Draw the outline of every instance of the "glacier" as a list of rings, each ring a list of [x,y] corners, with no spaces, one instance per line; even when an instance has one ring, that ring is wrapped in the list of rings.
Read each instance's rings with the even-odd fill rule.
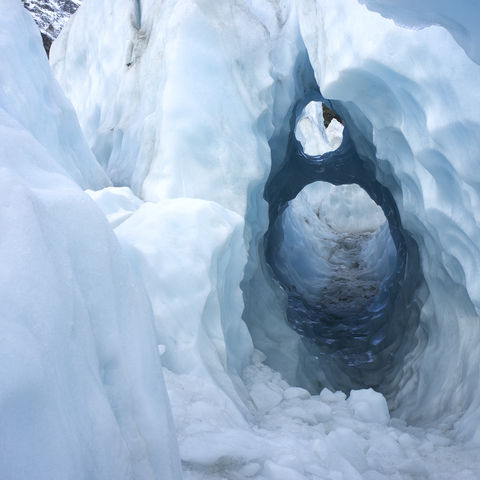
[[[0,75],[0,128],[2,161],[2,346],[0,466],[1,478],[183,479],[475,479],[480,476],[479,313],[479,184],[476,165],[480,151],[478,7],[473,3],[366,0],[211,1],[207,0],[85,0],[52,45],[49,68],[37,27],[17,0],[2,0],[0,47],[8,62]],[[326,106],[337,115],[327,126],[322,114]]]

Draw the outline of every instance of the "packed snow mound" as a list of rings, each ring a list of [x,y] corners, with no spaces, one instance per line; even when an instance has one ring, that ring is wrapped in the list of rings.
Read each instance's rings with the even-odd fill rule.
[[[135,210],[125,217],[127,197],[132,207],[135,196],[124,187],[89,192],[109,218],[120,242],[139,278],[145,286],[151,301],[155,318],[156,336],[164,366],[176,375],[197,377],[217,400],[228,404],[236,416],[245,411],[246,390],[240,377],[252,354],[252,340],[242,317],[243,303],[239,286],[246,261],[246,253],[243,242],[243,218],[211,201],[186,198],[171,199],[158,203],[135,201]],[[123,222],[117,220],[123,216]]]
[[[245,371],[243,378],[250,396],[248,422],[229,408],[228,404],[195,375],[176,375],[165,368],[165,379],[171,400],[184,470],[184,480],[214,480],[237,479],[274,480],[284,479],[301,480],[385,480],[389,479],[408,480],[418,478],[441,480],[475,480],[480,473],[480,465],[471,461],[476,452],[464,447],[454,446],[448,435],[439,430],[408,427],[400,421],[390,418],[385,398],[371,389],[354,391],[348,398],[341,392],[334,393],[326,389],[316,396],[301,388],[292,387],[275,372],[263,363],[264,356],[256,350],[251,364]]]
[[[235,391],[226,372],[239,377],[247,364],[252,350],[250,335],[241,317],[243,308],[242,295],[239,286],[246,261],[246,253],[243,242],[243,218],[211,201],[186,198],[166,200],[160,203],[142,202],[127,191],[126,187],[112,188],[90,193],[108,217],[126,253],[147,289],[153,308],[158,341],[164,348],[163,360],[166,367],[179,374],[194,373],[206,379],[210,376],[217,383],[226,386],[233,398]],[[125,202],[126,198],[135,209],[131,212]],[[119,223],[118,219],[123,216],[123,221]]]
[[[121,249],[104,216],[78,185],[95,187],[109,183],[86,146],[72,109],[51,76],[38,31],[29,14],[15,0],[1,0],[4,14],[0,19],[1,41],[0,46],[5,63],[1,73],[0,112],[0,153],[1,163],[0,228],[2,232],[0,287],[1,294],[0,401],[2,412],[0,467],[1,476],[4,480],[87,478],[95,479],[164,478],[180,479],[176,442],[155,337],[151,307],[143,287],[135,278]]]
[[[57,38],[63,27],[70,17],[77,10],[81,3],[81,0],[22,0],[26,9],[30,11],[42,34],[45,48],[48,54],[52,42]]]
[[[85,190],[97,204],[105,215],[111,226],[114,228],[121,224],[129,217],[142,205],[143,201],[133,194],[129,187],[108,187],[101,190]]]

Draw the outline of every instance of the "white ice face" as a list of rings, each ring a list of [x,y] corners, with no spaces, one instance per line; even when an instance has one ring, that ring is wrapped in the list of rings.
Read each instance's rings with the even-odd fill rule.
[[[247,215],[249,193],[265,182],[270,169],[270,154],[267,141],[271,134],[275,114],[282,120],[290,104],[289,100],[274,113],[271,91],[275,78],[288,72],[298,53],[295,37],[299,35],[294,12],[290,6],[273,5],[254,11],[232,3],[232,10],[214,2],[145,0],[141,2],[141,21],[138,25],[135,2],[123,1],[113,7],[110,1],[86,2],[52,48],[51,62],[57,78],[76,107],[80,122],[90,146],[116,186],[130,186],[136,195],[150,201],[186,196],[214,201],[242,216]],[[271,38],[262,22],[270,22],[272,30],[282,25],[287,38]],[[288,99],[293,93],[294,77],[280,85]],[[270,55],[274,41],[283,55],[273,62]],[[77,54],[72,56],[66,52],[74,43]],[[98,36],[99,30],[110,33]],[[226,33],[224,21],[230,25]],[[99,55],[109,61],[99,61]]]

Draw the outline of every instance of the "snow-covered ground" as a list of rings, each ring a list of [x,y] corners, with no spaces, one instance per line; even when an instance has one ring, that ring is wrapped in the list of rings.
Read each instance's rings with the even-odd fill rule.
[[[246,423],[240,416],[235,417],[222,400],[210,395],[201,379],[192,375],[178,376],[165,369],[165,376],[177,430],[185,480],[284,480],[420,480],[477,480],[480,476],[480,449],[454,444],[447,427],[414,428],[397,419],[390,419],[386,402],[383,396],[371,390],[356,390],[348,398],[341,392],[333,393],[326,389],[316,396],[301,388],[292,387],[277,373],[263,363],[264,355],[256,351],[251,365],[245,370],[244,377],[251,399]]]

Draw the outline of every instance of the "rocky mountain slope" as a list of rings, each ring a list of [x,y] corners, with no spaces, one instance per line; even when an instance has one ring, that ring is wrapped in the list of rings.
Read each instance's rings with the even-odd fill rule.
[[[26,9],[30,11],[40,29],[42,36],[45,48],[48,54],[52,43],[58,35],[69,18],[78,8],[81,4],[81,0],[22,0]]]

